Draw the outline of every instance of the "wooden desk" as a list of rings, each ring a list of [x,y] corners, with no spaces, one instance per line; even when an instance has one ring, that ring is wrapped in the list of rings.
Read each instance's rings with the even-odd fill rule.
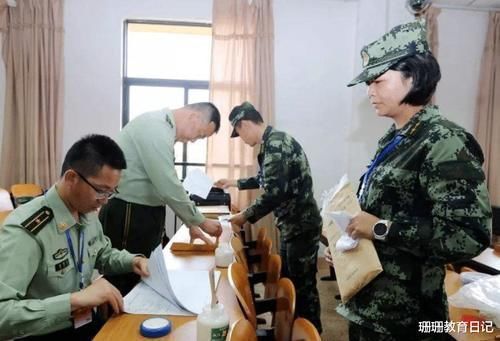
[[[460,333],[456,332],[450,333],[456,340],[463,341],[481,341],[485,340],[489,341],[494,340],[500,340],[500,328],[495,328],[493,333],[482,332],[480,333]],[[448,297],[452,295],[460,289],[462,285],[459,274],[455,272],[447,270],[445,280],[445,286]],[[454,322],[458,322],[462,320],[462,315],[478,316],[479,319],[479,311],[472,309],[457,308],[449,304],[449,310],[450,320]]]
[[[170,246],[172,242],[189,239],[188,235],[189,233],[186,227],[182,226],[167,245],[164,250],[165,262],[168,269],[180,269],[207,270],[215,266],[214,253],[200,253],[186,252],[173,254],[170,250]],[[109,319],[94,339],[95,341],[106,340],[151,340],[141,336],[139,332],[140,324],[147,318],[153,315],[140,315],[122,314]],[[228,281],[227,273],[227,269],[216,268],[221,271],[221,277],[218,284],[217,291],[218,300],[223,304],[230,318],[230,324],[243,317],[243,316],[236,297]],[[173,329],[171,333],[165,337],[154,340],[196,340],[196,316],[165,316],[173,323]],[[220,241],[229,241],[231,234],[230,227],[225,227]]]

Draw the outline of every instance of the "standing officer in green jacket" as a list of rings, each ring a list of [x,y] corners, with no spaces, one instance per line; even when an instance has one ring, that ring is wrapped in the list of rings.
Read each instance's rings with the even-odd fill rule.
[[[231,219],[232,224],[242,225],[247,221],[254,223],[271,212],[275,212],[276,224],[280,231],[280,253],[282,260],[282,275],[291,279],[297,292],[296,314],[310,320],[321,334],[320,305],[319,296],[316,285],[317,255],[322,225],[322,220],[313,193],[313,183],[307,158],[300,144],[291,136],[265,125],[259,112],[247,101],[231,110],[229,119],[234,129],[231,137],[239,136],[249,146],[261,145],[258,160],[260,170],[257,176],[246,179],[234,180],[220,179],[215,185],[222,188],[237,186],[239,190],[262,188],[264,192],[253,204]]]
[[[142,114],[127,124],[120,133],[117,140],[125,155],[128,167],[124,171],[118,187],[119,192],[100,212],[99,216],[103,225],[104,233],[111,239],[113,247],[148,256],[161,243],[165,230],[166,205],[168,205],[190,230],[191,238],[200,238],[210,243],[199,228],[211,235],[219,236],[223,229],[217,220],[206,219],[198,210],[188,196],[177,175],[174,163],[174,143],[179,142],[192,142],[213,135],[220,128],[220,115],[218,109],[211,103],[203,102],[188,105],[173,110],[167,109]],[[123,295],[127,294],[140,279],[133,274],[111,276],[109,281],[119,288]]]
[[[21,338],[29,336],[28,340],[90,340],[99,330],[100,324],[93,313],[93,308],[108,302],[116,313],[123,311],[123,300],[118,290],[103,278],[91,281],[94,267],[104,273],[120,273],[133,271],[140,276],[149,276],[146,258],[112,248],[109,239],[103,235],[102,228],[95,211],[115,194],[122,169],[127,166],[122,152],[116,143],[108,137],[100,135],[89,135],[76,142],[69,150],[63,163],[61,178],[45,194],[19,207],[8,216],[0,232],[0,339]],[[77,326],[90,318],[91,322],[81,327]]]

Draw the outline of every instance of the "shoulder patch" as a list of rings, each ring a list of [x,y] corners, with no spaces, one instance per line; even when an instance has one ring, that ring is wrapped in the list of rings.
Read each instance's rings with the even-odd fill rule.
[[[21,224],[24,228],[30,232],[35,235],[47,224],[51,221],[54,216],[52,211],[48,206],[44,206],[41,208],[23,222]]]

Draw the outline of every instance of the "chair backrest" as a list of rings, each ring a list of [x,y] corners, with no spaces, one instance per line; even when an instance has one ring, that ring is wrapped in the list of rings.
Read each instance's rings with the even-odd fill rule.
[[[260,249],[258,249],[258,253],[259,253],[261,258],[258,270],[261,271],[267,271],[269,259],[270,256],[272,251],[272,241],[271,239],[266,237],[262,242]]]
[[[262,248],[263,245],[262,244],[265,239],[266,239],[267,235],[267,229],[264,225],[263,227],[260,227],[257,233],[256,245],[256,249],[258,249]]]
[[[239,303],[246,317],[249,321],[254,329],[258,328],[257,327],[257,323],[256,312],[249,280],[248,279],[248,272],[243,265],[237,262],[234,262],[229,265],[228,272],[229,282],[235,293],[237,297]]]
[[[249,270],[248,264],[244,249],[244,246],[240,238],[234,235],[233,235],[230,241],[231,246],[234,252],[236,261],[244,266],[244,267],[247,273]]]
[[[23,204],[31,200],[35,197],[39,196],[43,194],[43,190],[40,185],[34,184],[16,184],[11,186],[11,192],[14,199],[15,205],[18,206]]]
[[[0,229],[3,225],[3,223],[6,218],[12,211],[13,210],[8,210],[10,211],[1,211],[0,214]]]
[[[227,340],[230,341],[243,341],[241,340],[250,341],[257,341],[256,331],[248,320],[242,318],[234,323],[231,328],[228,335]]]
[[[276,297],[276,310],[274,316],[274,324],[273,322],[274,330],[275,340],[283,340],[285,341],[290,340],[292,332],[292,328],[294,320],[295,308],[296,295],[294,286],[290,279],[286,278],[281,278],[278,283],[278,287]]]
[[[274,254],[269,257],[266,277],[265,288],[264,298],[275,298],[277,290],[278,282],[280,278],[281,268],[282,264],[280,255]]]
[[[317,330],[313,324],[309,320],[300,317],[294,320],[293,326],[292,335],[291,341],[321,341],[321,338]]]
[[[14,209],[12,201],[10,195],[10,193],[6,190],[2,188],[0,188],[0,211],[9,211]]]

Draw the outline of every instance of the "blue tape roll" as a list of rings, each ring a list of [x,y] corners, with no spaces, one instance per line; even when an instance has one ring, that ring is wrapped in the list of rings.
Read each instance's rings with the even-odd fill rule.
[[[168,334],[171,330],[171,323],[168,319],[160,317],[154,317],[156,318],[151,318],[144,320],[141,324],[140,328],[140,332],[142,336],[152,338],[156,338],[164,336]]]

